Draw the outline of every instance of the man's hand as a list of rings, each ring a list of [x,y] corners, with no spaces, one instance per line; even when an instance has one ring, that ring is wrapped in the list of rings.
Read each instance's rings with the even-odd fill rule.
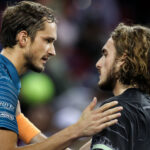
[[[83,112],[78,122],[76,123],[78,127],[78,130],[80,137],[86,136],[90,136],[95,134],[101,131],[105,128],[114,124],[117,123],[118,120],[116,118],[121,116],[121,113],[117,113],[120,111],[124,108],[120,107],[110,108],[118,104],[118,102],[116,101],[111,102],[104,105],[97,109],[94,109],[95,105],[96,107],[97,100],[95,97],[93,100],[87,107]]]

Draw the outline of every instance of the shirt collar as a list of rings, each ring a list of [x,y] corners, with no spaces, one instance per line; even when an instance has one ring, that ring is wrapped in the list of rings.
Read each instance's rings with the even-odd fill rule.
[[[10,60],[9,60],[4,56],[0,54],[0,58],[2,61],[2,63],[3,61],[5,65],[8,70],[10,77],[12,80],[14,84],[18,91],[18,94],[20,92],[21,84],[19,76],[17,71],[15,67],[11,62]]]

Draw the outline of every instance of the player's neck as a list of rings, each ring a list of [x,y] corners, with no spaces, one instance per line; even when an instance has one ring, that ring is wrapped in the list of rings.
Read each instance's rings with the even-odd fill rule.
[[[129,85],[124,85],[117,80],[115,87],[113,90],[113,94],[116,96],[120,95],[121,94],[125,91],[130,88],[137,88],[135,86]]]
[[[21,75],[26,72],[26,68],[24,68],[24,64],[25,64],[22,52],[22,49],[19,49],[19,50],[15,48],[6,48],[2,50],[1,54],[5,56],[6,58],[10,60],[15,67],[19,75]]]

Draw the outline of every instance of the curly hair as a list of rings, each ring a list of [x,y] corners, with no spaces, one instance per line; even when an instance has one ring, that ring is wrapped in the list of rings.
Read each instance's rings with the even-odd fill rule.
[[[37,31],[40,30],[44,29],[44,21],[46,21],[46,20],[51,23],[54,22],[56,23],[56,18],[53,11],[49,8],[38,3],[33,2],[29,1],[22,1],[13,6],[11,6],[7,7],[3,14],[2,19],[1,29],[0,36],[0,40],[3,48],[10,47],[12,48],[17,43],[16,39],[16,35],[21,31],[23,30],[27,31],[28,35],[30,36],[32,41],[34,40],[35,36]]]
[[[137,85],[140,90],[146,92],[146,93],[150,93],[150,30],[149,28],[138,25],[129,26],[122,23],[117,26],[117,28],[112,32],[111,36],[114,41],[115,46],[117,53],[118,58],[124,54],[125,54],[125,61],[121,67],[117,74],[117,76],[121,83],[125,84],[126,85]]]

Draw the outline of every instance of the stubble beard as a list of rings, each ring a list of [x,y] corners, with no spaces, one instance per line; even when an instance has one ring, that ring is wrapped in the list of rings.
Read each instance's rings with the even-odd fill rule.
[[[33,56],[25,56],[25,57],[27,61],[26,66],[27,70],[31,70],[35,72],[38,72],[39,73],[44,71],[45,67],[44,66],[42,67],[37,66],[33,61],[34,60]]]
[[[28,63],[28,68],[33,71],[36,72],[38,72],[39,73],[44,71],[44,67],[42,68],[38,67],[31,63],[29,65]]]
[[[109,72],[108,72],[106,80],[103,82],[98,84],[98,85],[101,90],[108,91],[113,91],[113,90],[115,87],[117,79],[116,77],[116,73],[115,69],[116,71],[114,64],[112,68]]]

